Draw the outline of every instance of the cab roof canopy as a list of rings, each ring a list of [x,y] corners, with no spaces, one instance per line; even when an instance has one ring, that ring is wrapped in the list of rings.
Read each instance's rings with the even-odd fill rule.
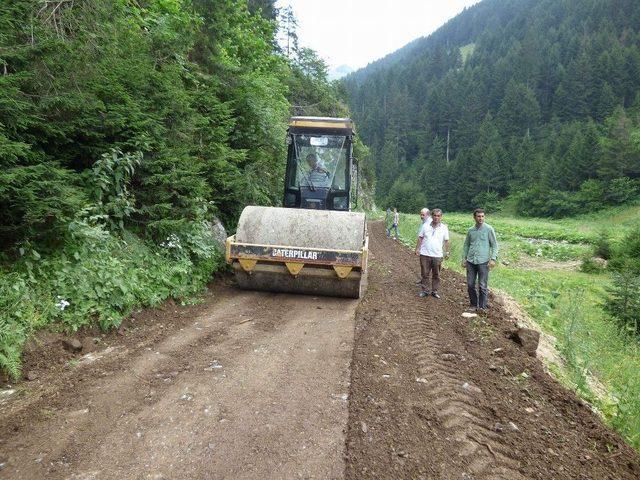
[[[295,116],[290,118],[289,123],[289,130],[294,133],[299,131],[322,130],[337,130],[342,131],[348,135],[351,135],[355,133],[355,126],[353,121],[349,118],[316,117],[304,116]]]

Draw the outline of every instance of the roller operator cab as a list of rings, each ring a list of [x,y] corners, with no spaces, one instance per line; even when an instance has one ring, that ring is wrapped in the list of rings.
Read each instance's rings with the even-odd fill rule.
[[[288,150],[283,205],[288,208],[350,211],[350,194],[352,182],[351,174],[354,170],[354,165],[352,145],[355,132],[353,123],[349,118],[292,117],[289,122],[287,137]]]

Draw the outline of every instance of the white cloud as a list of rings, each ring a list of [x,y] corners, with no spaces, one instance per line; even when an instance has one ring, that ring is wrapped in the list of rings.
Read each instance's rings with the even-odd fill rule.
[[[312,48],[333,68],[344,64],[358,69],[400,48],[416,38],[428,35],[459,13],[466,7],[476,4],[479,0],[298,0],[278,0],[276,5],[280,7],[291,6],[298,20],[298,33],[300,45]]]

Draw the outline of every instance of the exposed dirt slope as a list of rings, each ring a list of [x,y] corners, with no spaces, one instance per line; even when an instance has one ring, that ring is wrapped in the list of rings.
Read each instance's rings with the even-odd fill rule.
[[[640,457],[613,432],[580,400],[545,373],[541,363],[508,338],[515,323],[500,305],[494,304],[487,318],[463,318],[461,314],[467,305],[465,283],[461,275],[445,269],[441,291],[442,299],[419,298],[414,283],[419,274],[418,260],[409,250],[386,238],[381,222],[371,224],[370,243],[372,252],[369,293],[358,309],[349,410],[346,477],[350,479],[409,478],[443,479],[636,479],[640,477]]]

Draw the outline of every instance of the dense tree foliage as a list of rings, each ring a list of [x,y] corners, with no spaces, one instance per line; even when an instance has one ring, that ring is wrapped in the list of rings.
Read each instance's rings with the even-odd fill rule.
[[[86,173],[103,154],[115,149],[143,155],[132,179],[132,197],[136,201],[130,225],[160,238],[200,218],[210,209],[230,220],[247,201],[274,201],[281,172],[283,120],[289,112],[284,81],[288,74],[286,62],[273,51],[274,22],[251,12],[240,1],[154,0],[144,2],[84,0],[73,2],[19,0],[2,9],[0,62],[4,74],[0,78],[0,159],[3,168],[0,177],[0,239],[5,247],[26,240],[40,240],[49,245],[63,236],[69,221],[91,197],[86,190]]]
[[[212,212],[231,222],[247,203],[274,204],[280,200],[283,172],[285,120],[295,105],[294,113],[347,115],[346,105],[339,103],[336,90],[327,83],[325,63],[311,50],[297,47],[284,56],[276,43],[277,13],[272,0],[231,1],[193,0],[100,1],[96,0],[62,1],[14,0],[0,8],[0,244],[5,250],[26,240],[52,246],[65,236],[69,221],[93,198],[87,188],[87,173],[103,155],[114,150],[142,155],[130,181],[132,207],[127,226],[159,240]]]
[[[231,228],[245,204],[274,205],[281,201],[286,153],[285,140],[286,120],[291,113],[313,115],[348,115],[348,109],[326,77],[326,65],[314,52],[293,43],[286,53],[277,41],[278,13],[273,0],[11,0],[0,2],[0,369],[18,377],[21,346],[34,330],[55,321],[73,330],[96,320],[105,329],[116,325],[138,305],[154,305],[168,297],[183,298],[201,289],[221,262],[209,224],[215,214]],[[296,36],[293,17],[286,34]]]
[[[344,85],[365,142],[371,147],[376,169],[378,201],[413,210],[416,203],[453,209],[465,209],[480,205],[490,207],[505,196],[516,195],[519,212],[523,214],[561,216],[587,208],[624,202],[637,194],[640,164],[640,3],[633,0],[486,0],[466,10],[430,36],[415,41],[391,55],[345,78]]]

